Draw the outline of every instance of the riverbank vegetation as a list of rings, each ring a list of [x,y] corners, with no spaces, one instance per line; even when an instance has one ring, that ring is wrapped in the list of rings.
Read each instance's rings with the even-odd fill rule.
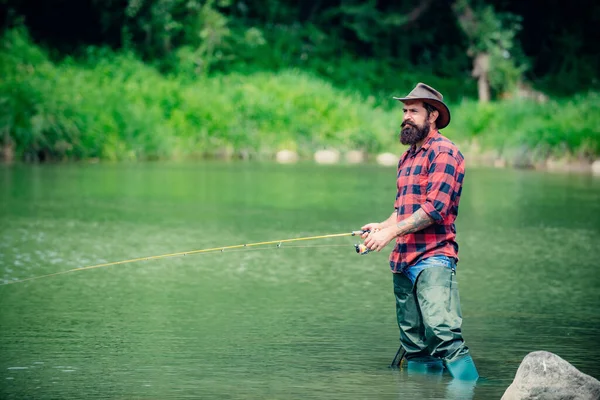
[[[555,94],[531,90],[521,97],[528,60],[514,40],[519,28],[515,18],[496,17],[492,8],[480,8],[483,20],[497,23],[496,31],[505,32],[502,41],[492,46],[484,40],[490,33],[471,31],[461,37],[459,26],[468,26],[463,2],[447,12],[462,13],[453,24],[438,16],[440,28],[422,39],[421,52],[415,57],[398,61],[399,50],[415,54],[423,28],[414,24],[431,4],[424,2],[425,10],[387,12],[388,29],[404,29],[406,43],[393,45],[393,36],[384,41],[368,22],[385,14],[372,5],[352,8],[329,8],[339,21],[354,21],[352,27],[334,26],[336,34],[324,32],[313,14],[313,23],[302,27],[293,20],[305,11],[285,5],[272,15],[234,12],[232,6],[242,2],[187,2],[173,1],[129,2],[124,21],[107,20],[107,32],[120,25],[119,41],[109,33],[84,45],[63,39],[35,40],[35,31],[20,22],[11,23],[3,30],[0,51],[0,142],[4,153],[26,161],[76,160],[85,159],[126,160],[178,159],[220,156],[271,158],[277,150],[288,149],[307,155],[319,149],[360,150],[369,153],[401,150],[396,140],[401,116],[400,106],[390,96],[407,93],[418,81],[424,81],[443,91],[452,111],[452,123],[444,132],[455,141],[507,155],[526,152],[540,159],[565,156],[590,160],[600,156],[600,96],[594,85],[586,90],[579,79],[564,87],[554,84]],[[490,103],[481,101],[482,79],[472,80],[470,50],[495,57],[500,46],[515,53],[484,77],[493,98]],[[559,73],[547,73],[538,80],[540,88],[576,72],[586,71],[593,84],[596,75],[585,68],[598,60],[592,59],[581,65],[573,62]],[[96,9],[99,14],[120,15],[110,1],[110,7]],[[452,39],[439,45],[443,33]],[[171,30],[164,28],[165,20],[174,24]],[[148,30],[155,33],[149,37],[142,34]]]

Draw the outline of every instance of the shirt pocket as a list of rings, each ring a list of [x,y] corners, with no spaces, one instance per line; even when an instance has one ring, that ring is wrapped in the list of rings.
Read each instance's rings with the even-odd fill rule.
[[[413,168],[410,172],[410,174],[406,176],[406,181],[407,183],[404,189],[404,196],[406,200],[404,204],[409,206],[413,204],[413,209],[408,211],[412,213],[416,211],[421,204],[425,202],[426,196],[427,183],[428,179],[426,172],[421,168]]]

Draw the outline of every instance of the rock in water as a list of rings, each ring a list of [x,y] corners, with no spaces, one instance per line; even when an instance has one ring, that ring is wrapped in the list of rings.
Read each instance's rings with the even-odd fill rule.
[[[523,360],[518,369],[514,379],[503,395],[502,400],[562,400],[566,399],[577,400],[600,400],[600,382],[594,378],[581,372],[562,358],[552,353],[544,351],[537,351],[528,354]]]

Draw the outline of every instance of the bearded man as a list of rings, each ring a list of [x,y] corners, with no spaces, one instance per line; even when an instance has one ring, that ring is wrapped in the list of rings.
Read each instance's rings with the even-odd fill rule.
[[[456,274],[456,265],[458,261],[458,248],[455,225],[464,175],[464,159],[457,146],[438,132],[450,123],[450,112],[440,92],[420,82],[405,98],[393,97],[404,104],[400,143],[411,146],[399,160],[397,178],[397,192],[393,213],[384,222],[364,224],[364,244],[369,250],[380,251],[394,239],[395,245],[390,257],[401,346],[405,352],[406,363],[409,369],[426,370],[440,370],[445,367],[454,378],[465,380],[477,380],[479,376],[461,332],[462,319]]]

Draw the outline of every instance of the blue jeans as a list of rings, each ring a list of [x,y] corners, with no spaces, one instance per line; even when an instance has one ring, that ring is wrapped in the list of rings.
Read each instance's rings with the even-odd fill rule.
[[[406,275],[411,281],[414,285],[416,282],[419,275],[424,269],[434,267],[441,267],[439,266],[450,268],[454,274],[456,267],[456,263],[454,259],[443,255],[439,255],[426,258],[418,262],[414,265],[410,267],[405,269],[402,273]]]

